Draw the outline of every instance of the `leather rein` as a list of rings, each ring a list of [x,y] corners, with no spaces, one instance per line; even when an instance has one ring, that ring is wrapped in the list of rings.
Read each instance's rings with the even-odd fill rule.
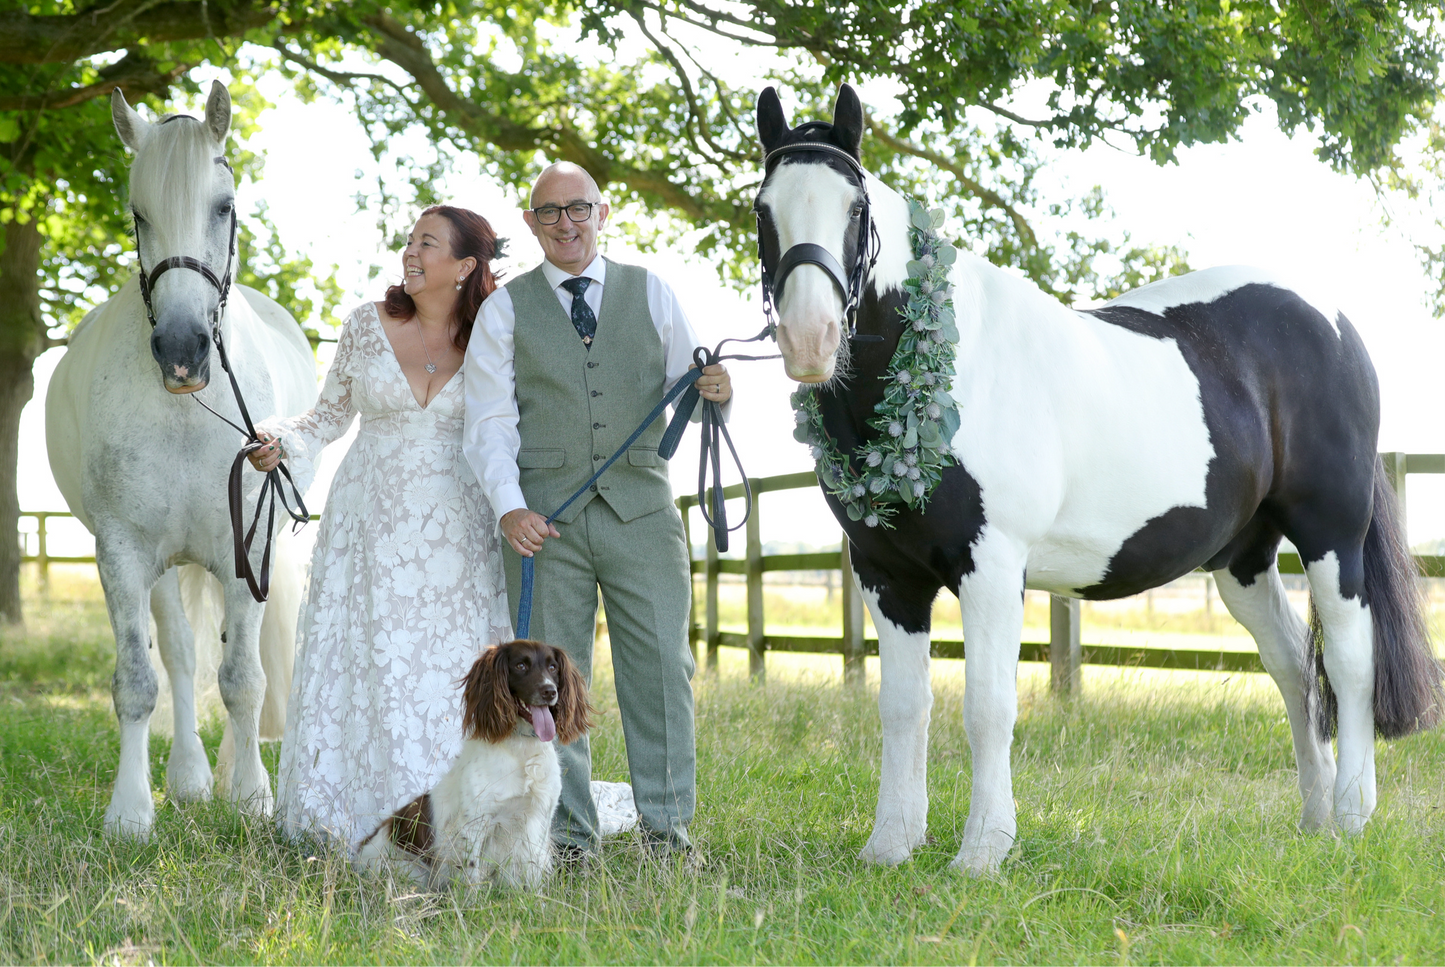
[[[218,293],[218,301],[211,315],[212,336],[222,366],[228,377],[244,426],[239,425],[214,409],[193,393],[191,398],[242,434],[247,440],[235,456],[229,475],[227,490],[232,532],[236,578],[245,580],[254,600],[265,603],[269,594],[272,543],[275,531],[275,505],[278,498],[293,522],[293,533],[309,522],[310,517],[302,496],[283,461],[264,476],[255,512],[248,529],[244,522],[243,468],[248,456],[262,446],[227,355],[222,335],[221,322],[227,305],[237,250],[238,225],[234,203],[230,213],[230,240],[226,269],[220,278],[205,263],[189,256],[169,256],[147,272],[140,254],[140,218],[132,209],[137,245],[137,264],[139,268],[139,285],[150,327],[155,330],[157,323],[151,294],[159,278],[170,269],[185,269],[199,273]],[[252,569],[250,553],[264,506],[267,511],[267,526],[259,574]],[[213,161],[231,170],[226,158],[218,156]],[[292,508],[284,488],[289,485],[296,508]]]
[[[797,243],[782,254],[776,267],[770,270],[764,258],[763,243],[765,230],[762,210],[754,203],[758,240],[758,258],[761,269],[762,298],[764,313],[770,327],[774,326],[775,307],[782,297],[784,285],[794,269],[803,264],[816,265],[827,273],[843,299],[847,338],[856,342],[881,342],[884,337],[876,335],[860,335],[856,333],[857,316],[867,279],[879,256],[881,241],[871,218],[871,207],[865,172],[858,160],[850,153],[833,145],[821,142],[799,142],[778,147],[767,153],[764,160],[764,181],[771,173],[784,155],[805,152],[822,153],[843,161],[858,180],[862,198],[853,262],[847,271],[825,247],[814,243]]]

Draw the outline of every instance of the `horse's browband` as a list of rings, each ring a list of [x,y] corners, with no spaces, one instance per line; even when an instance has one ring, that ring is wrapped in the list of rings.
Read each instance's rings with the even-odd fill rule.
[[[781,146],[767,153],[764,160],[765,176],[771,172],[777,158],[785,154],[807,151],[818,151],[835,156],[845,161],[853,172],[862,180],[866,175],[860,163],[852,154],[831,144],[823,142],[797,142],[797,143]]]

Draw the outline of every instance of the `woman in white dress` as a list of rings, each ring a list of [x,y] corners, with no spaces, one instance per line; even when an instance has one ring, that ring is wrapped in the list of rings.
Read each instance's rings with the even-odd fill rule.
[[[433,786],[462,747],[459,682],[483,647],[512,638],[497,530],[492,510],[461,450],[464,412],[462,357],[479,305],[497,285],[488,264],[497,254],[497,237],[484,218],[463,209],[439,206],[427,209],[417,221],[403,254],[403,283],[389,287],[384,302],[359,305],[342,325],[335,358],[315,409],[298,417],[266,421],[258,428],[267,444],[252,460],[263,471],[283,457],[302,487],[309,483],[322,448],[344,434],[358,413],[362,425],[331,486],[313,554],[307,600],[298,627],[298,649],[278,775],[277,818],[288,833],[324,833],[351,848],[393,810]]]

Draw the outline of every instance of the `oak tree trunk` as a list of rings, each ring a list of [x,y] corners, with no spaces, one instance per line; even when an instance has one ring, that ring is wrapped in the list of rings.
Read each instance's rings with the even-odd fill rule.
[[[19,581],[21,551],[18,536],[19,503],[17,490],[19,426],[21,411],[34,394],[33,362],[45,347],[45,328],[41,319],[39,269],[42,237],[34,218],[22,222],[13,217],[0,232],[0,623],[18,623],[22,621]]]

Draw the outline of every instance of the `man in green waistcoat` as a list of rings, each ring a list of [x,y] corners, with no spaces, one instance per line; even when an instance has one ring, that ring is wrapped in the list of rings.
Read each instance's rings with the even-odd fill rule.
[[[665,425],[659,418],[597,482],[550,525],[545,520],[613,454],[674,383],[689,369],[697,339],[671,288],[652,272],[600,257],[597,240],[610,212],[590,174],[565,161],[548,167],[537,179],[524,218],[543,249],[545,262],[502,286],[482,304],[467,352],[465,455],[491,501],[507,544],[504,553],[514,625],[520,588],[520,556],[535,556],[536,572],[530,635],[565,649],[590,683],[598,588],[606,607],[616,688],[634,794],[644,835],[661,852],[691,849],[687,830],[695,806],[695,756],[691,653],[686,636],[691,589],[688,548],[658,445]],[[552,835],[565,855],[584,858],[599,848],[588,738],[558,748],[564,785]],[[698,383],[702,397],[725,404],[731,397],[730,376],[721,365],[707,367]]]

